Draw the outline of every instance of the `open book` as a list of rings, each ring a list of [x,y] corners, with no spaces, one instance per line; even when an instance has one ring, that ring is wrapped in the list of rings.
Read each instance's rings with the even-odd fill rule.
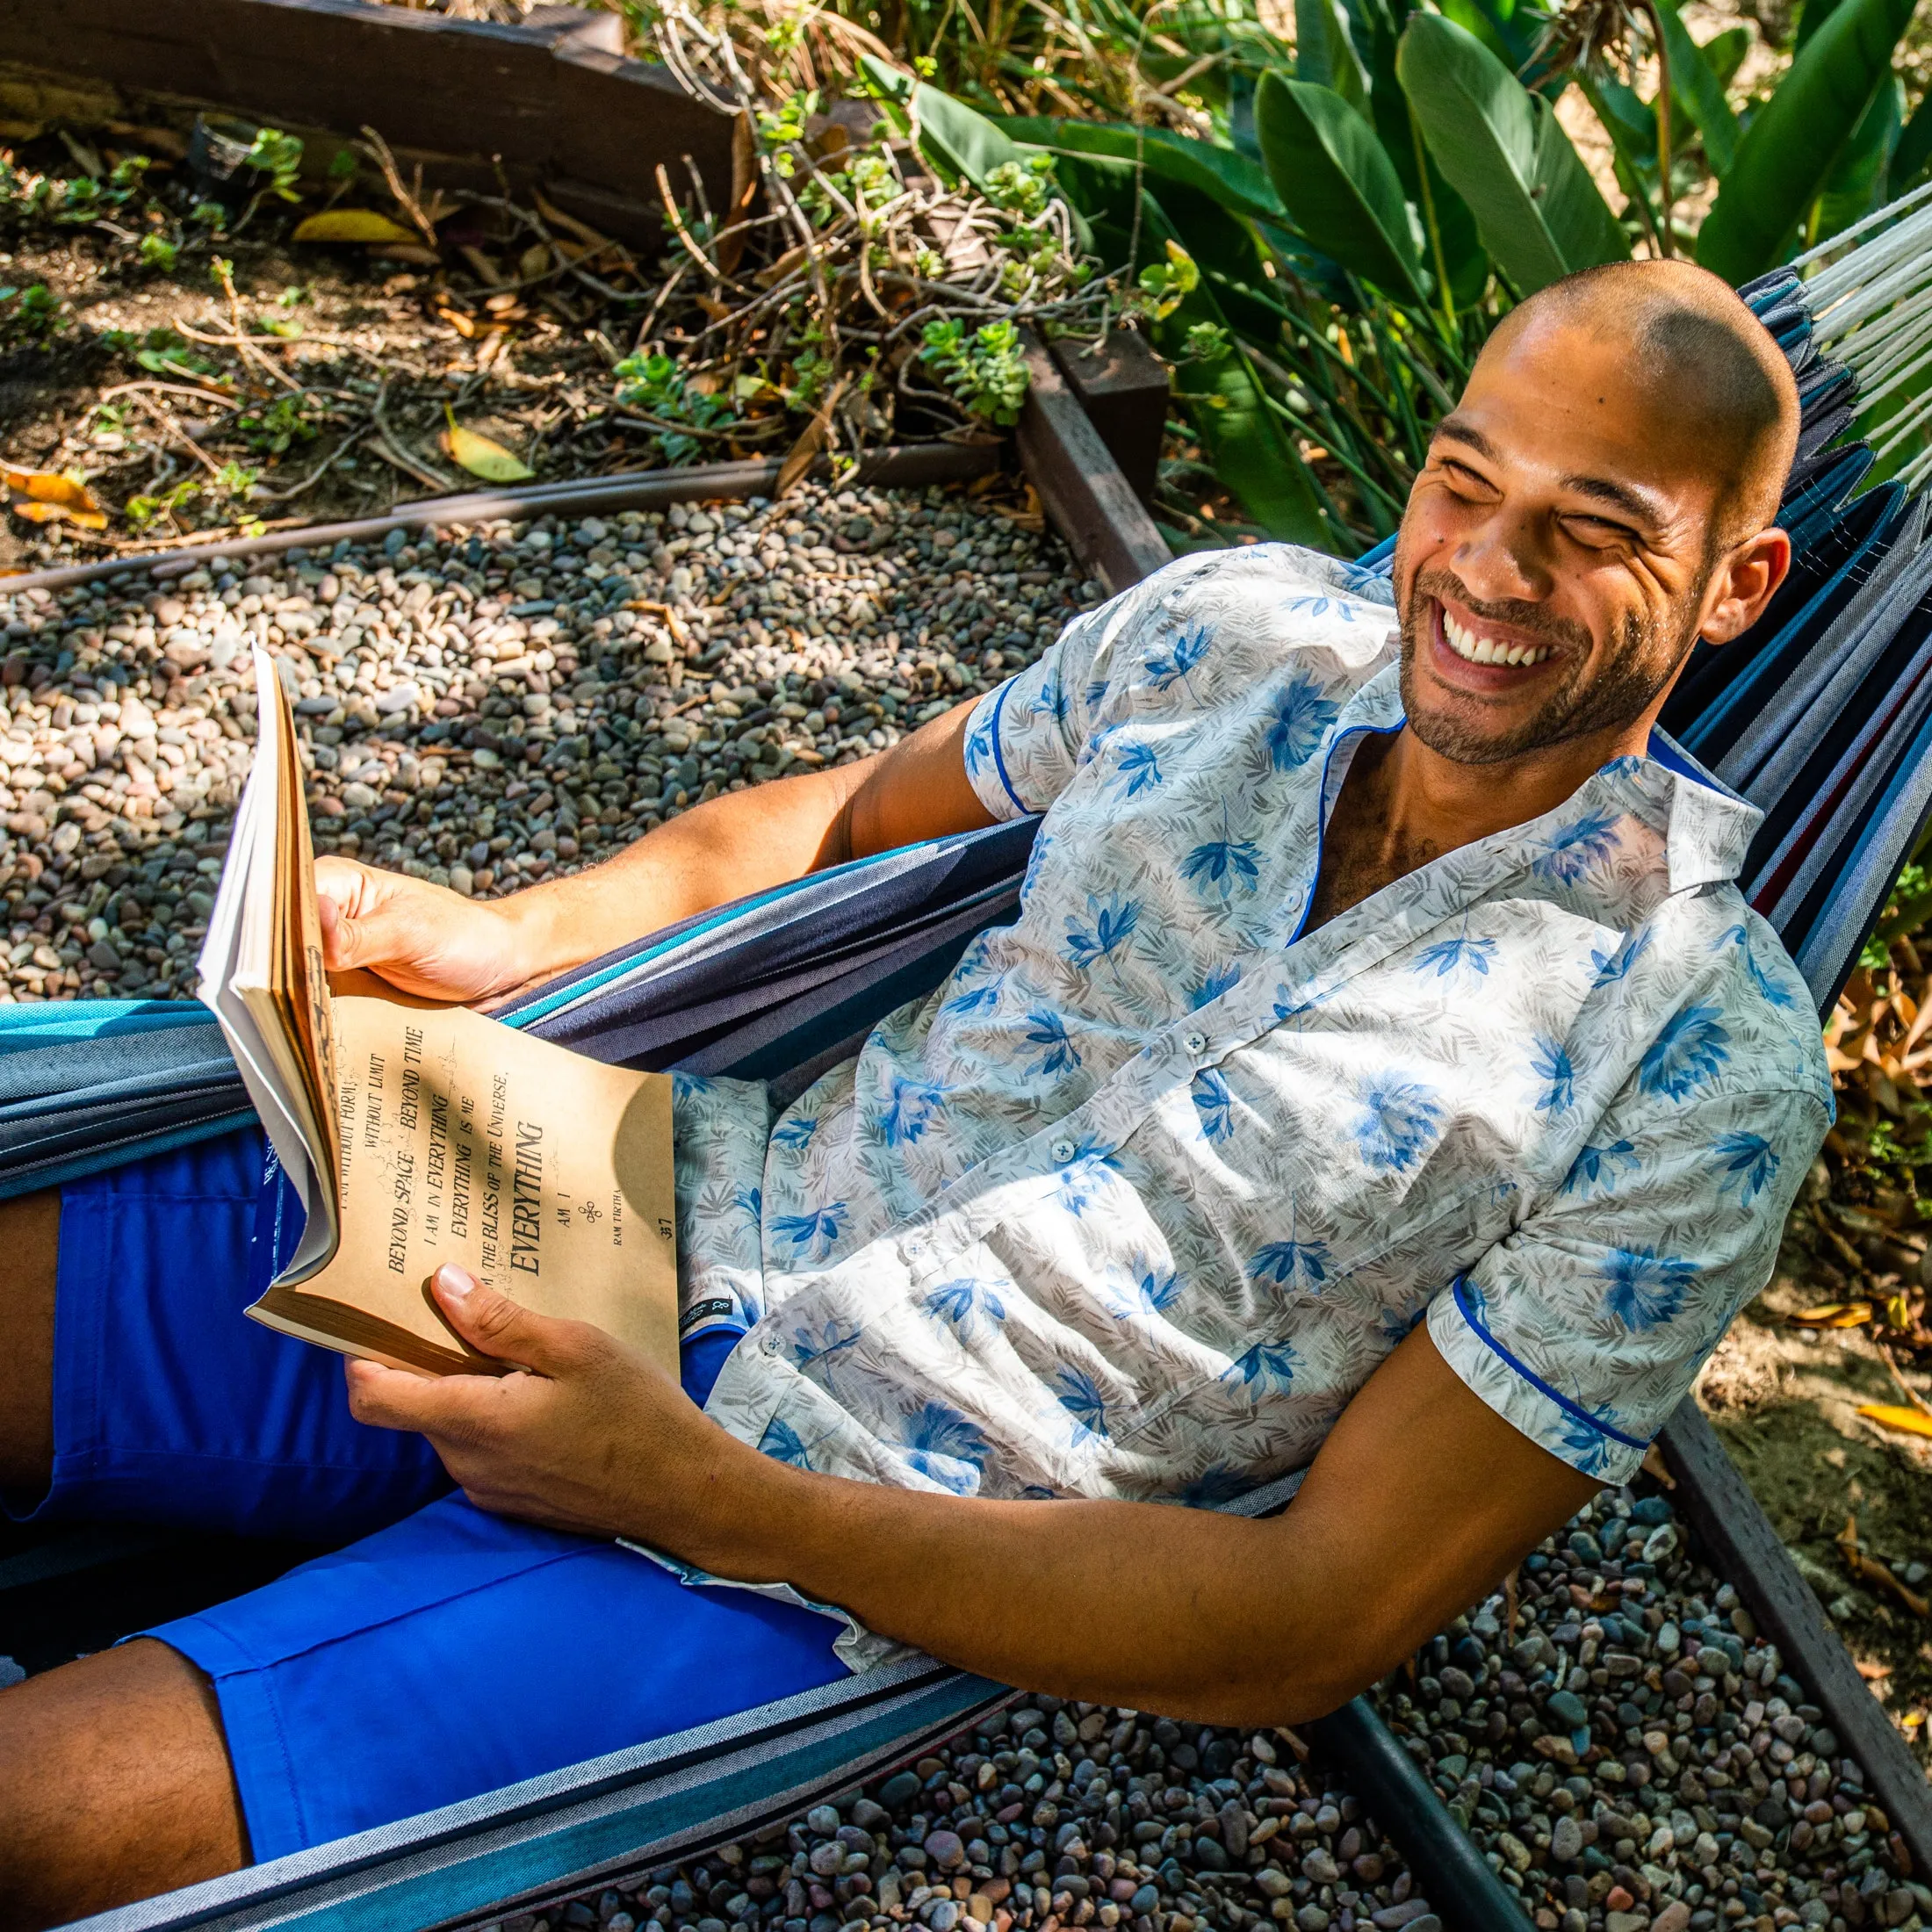
[[[436,1265],[449,1261],[541,1313],[584,1319],[645,1350],[674,1374],[678,1368],[670,1078],[606,1066],[461,1008],[332,991],[324,970],[303,778],[290,703],[268,653],[257,649],[258,739],[199,962],[199,998],[215,1013],[278,1156],[306,1210],[306,1228],[286,1268],[248,1313],[270,1327],[338,1351],[427,1372],[496,1371],[503,1366],[471,1350],[445,1323],[426,1286]]]

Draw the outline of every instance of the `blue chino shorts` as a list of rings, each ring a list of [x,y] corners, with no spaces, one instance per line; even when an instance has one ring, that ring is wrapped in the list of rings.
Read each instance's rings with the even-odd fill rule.
[[[115,1519],[347,1545],[236,1600],[146,1632],[189,1657],[215,1685],[255,1859],[261,1862],[724,1717],[840,1678],[840,1621],[739,1590],[686,1588],[654,1562],[617,1546],[485,1515],[456,1494],[423,1438],[358,1425],[349,1414],[339,1358],[249,1322],[242,1313],[293,1251],[302,1210],[252,1128],[146,1159],[63,1187],[55,1322],[54,1475],[44,1496],[9,1499],[15,1516],[37,1521]],[[702,1402],[738,1336],[714,1330],[685,1344],[685,1389]]]

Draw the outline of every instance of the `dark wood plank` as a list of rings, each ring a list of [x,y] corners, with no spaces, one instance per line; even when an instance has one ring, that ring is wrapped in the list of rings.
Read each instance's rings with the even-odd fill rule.
[[[1157,481],[1171,392],[1170,373],[1140,333],[1116,328],[1092,344],[1069,338],[1052,343],[1052,355],[1136,496],[1144,503],[1150,499]]]
[[[517,27],[465,20],[362,0],[171,0],[158,8],[141,0],[0,0],[0,63],[105,83],[133,98],[212,106],[294,128],[349,133],[372,124],[406,160],[422,159],[430,184],[490,186],[496,156],[514,181],[609,198],[608,226],[627,240],[655,237],[656,166],[664,163],[681,189],[688,178],[681,157],[691,155],[716,208],[730,205],[733,119],[685,94],[665,68],[624,56],[612,15],[567,18],[571,10],[550,9],[534,24]]]
[[[1026,355],[1032,384],[1018,429],[1017,440],[1023,464],[1049,515],[1079,561],[1112,593],[1125,589],[1171,560],[1168,548],[1052,357],[1036,339],[1028,336]]]
[[[1932,1799],[1924,1774],[1858,1673],[1843,1643],[1827,1621],[1815,1595],[1794,1566],[1781,1539],[1704,1416],[1689,1399],[1675,1413],[1659,1439],[1667,1464],[1678,1481],[1676,1501],[1713,1569],[1738,1590],[1763,1633],[1776,1643],[1788,1672],[1805,1685],[1843,1747],[1864,1769],[1869,1789],[1906,1844],[1918,1874],[1932,1871]]]

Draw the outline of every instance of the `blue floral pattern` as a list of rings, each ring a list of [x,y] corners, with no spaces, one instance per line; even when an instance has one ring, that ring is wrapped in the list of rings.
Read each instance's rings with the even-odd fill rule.
[[[1625,1479],[1737,1308],[1769,1278],[1784,1215],[1829,1121],[1829,1085],[1804,982],[1733,884],[1759,815],[1680,759],[1619,758],[1544,818],[1446,854],[1313,931],[1302,931],[1327,813],[1358,735],[1402,725],[1393,615],[1382,580],[1312,553],[1260,545],[1179,561],[1071,626],[1042,659],[979,703],[966,735],[968,777],[993,817],[1043,812],[1015,922],[977,937],[943,986],[898,1012],[780,1114],[757,1084],[681,1078],[675,1092],[681,1281],[688,1310],[728,1308],[750,1332],[720,1374],[710,1412],[740,1438],[825,1472],[955,1493],[1219,1501],[1308,1462],[1352,1395],[1418,1323],[1474,1392],[1552,1454],[1609,1481]]]

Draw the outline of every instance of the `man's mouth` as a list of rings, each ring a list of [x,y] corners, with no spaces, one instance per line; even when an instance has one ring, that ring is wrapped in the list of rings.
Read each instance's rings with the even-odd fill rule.
[[[1496,668],[1526,668],[1544,663],[1555,652],[1554,645],[1530,640],[1518,633],[1512,635],[1499,627],[1495,628],[1461,622],[1438,599],[1433,599],[1438,638],[1447,651],[1467,664]]]

